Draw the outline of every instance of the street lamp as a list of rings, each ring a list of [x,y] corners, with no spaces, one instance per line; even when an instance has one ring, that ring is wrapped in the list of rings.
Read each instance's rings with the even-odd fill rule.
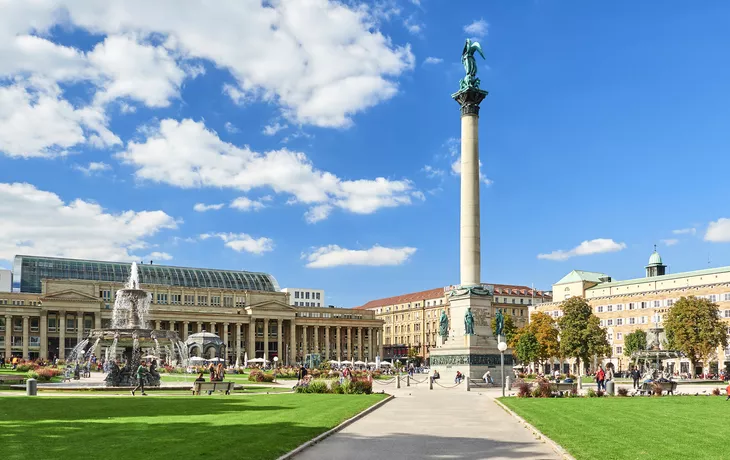
[[[505,383],[504,360],[504,353],[507,349],[508,348],[506,343],[502,341],[500,341],[498,345],[498,348],[501,354],[501,377],[502,395],[504,398],[505,394]]]

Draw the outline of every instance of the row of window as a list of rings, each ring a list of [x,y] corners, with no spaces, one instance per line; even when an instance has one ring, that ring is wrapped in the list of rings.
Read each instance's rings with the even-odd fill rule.
[[[71,332],[76,332],[78,323],[76,318],[72,316],[66,316],[66,331]],[[48,332],[56,332],[59,327],[57,317],[48,315],[47,324]],[[29,317],[29,328],[30,332],[39,332],[40,328],[40,317]],[[23,328],[23,317],[14,317],[12,321],[12,330],[15,332],[22,332]],[[93,319],[87,316],[83,321],[83,326],[86,331],[92,329]],[[6,331],[6,318],[0,318],[0,331]]]
[[[303,306],[310,307],[320,307],[322,303],[318,302],[303,302],[295,301],[294,304],[294,306],[300,306],[305,307]]]
[[[640,324],[658,323],[663,321],[664,315],[657,314],[650,317],[645,316],[637,317],[623,318],[601,319],[599,322],[601,327],[605,327]]]
[[[25,300],[17,299],[10,299],[12,300],[4,299],[0,299],[0,305],[5,305],[22,306],[26,305],[26,301]],[[37,301],[28,301],[27,305],[34,306],[36,306],[40,303]]]
[[[321,300],[320,295],[322,294],[319,292],[311,292],[311,293],[307,291],[294,291],[294,298],[297,299],[302,299],[309,300],[310,298],[310,293],[311,295],[311,299],[316,300]]]
[[[604,312],[621,311],[625,309],[630,310],[650,308],[671,307],[678,299],[673,298],[669,299],[665,299],[645,301],[635,302],[631,302],[625,305],[621,304],[601,305],[596,307],[596,312],[600,313]],[[725,293],[721,294],[714,294],[695,296],[698,298],[702,298],[710,300],[711,302],[726,301],[730,301],[730,293]]]

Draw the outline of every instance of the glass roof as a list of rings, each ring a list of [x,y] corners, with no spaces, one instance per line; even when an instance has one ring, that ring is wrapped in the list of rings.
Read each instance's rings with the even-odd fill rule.
[[[13,286],[17,292],[41,293],[41,279],[77,279],[123,283],[127,281],[131,268],[131,263],[111,262],[43,257],[17,255],[14,261]],[[138,264],[140,283],[197,288],[213,288],[237,290],[279,291],[279,285],[274,277],[265,273],[166,266],[162,265]]]

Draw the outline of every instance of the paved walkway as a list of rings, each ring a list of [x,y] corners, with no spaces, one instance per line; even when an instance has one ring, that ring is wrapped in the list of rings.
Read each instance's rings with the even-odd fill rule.
[[[385,391],[395,395],[395,399],[320,443],[304,451],[294,458],[298,460],[315,460],[340,458],[349,460],[379,458],[473,460],[484,459],[556,459],[560,458],[548,445],[535,439],[533,435],[496,404],[493,398],[499,395],[499,390],[488,390],[481,392],[466,392],[464,386],[449,390],[436,387],[432,391],[424,384],[398,390],[391,386]]]

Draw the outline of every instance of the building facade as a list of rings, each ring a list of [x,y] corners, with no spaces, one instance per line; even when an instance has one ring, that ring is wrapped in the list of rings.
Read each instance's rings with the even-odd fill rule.
[[[646,330],[656,327],[662,327],[665,314],[679,298],[690,296],[706,298],[718,304],[723,321],[727,322],[730,336],[730,267],[723,267],[668,274],[659,254],[655,250],[645,268],[646,277],[620,281],[616,281],[604,273],[591,272],[574,270],[553,285],[554,294],[560,301],[536,305],[529,309],[531,315],[539,311],[549,314],[557,319],[562,315],[561,302],[573,296],[584,297],[598,317],[612,347],[612,355],[603,360],[604,365],[611,361],[619,370],[626,370],[630,359],[624,355],[624,336],[638,329]],[[694,373],[710,372],[717,373],[718,368],[730,366],[730,349],[718,348],[714,357],[707,363],[700,363]],[[666,363],[674,372],[690,373],[690,362],[686,358]],[[557,360],[552,361],[555,368],[568,369],[573,360]]]
[[[451,322],[448,295],[452,288],[448,286],[370,301],[355,310],[373,310],[377,318],[383,320],[384,359],[395,359],[407,356],[409,348],[417,349],[418,355],[428,360],[431,348],[436,347],[438,335],[441,311],[445,311]],[[529,316],[528,308],[535,303],[548,302],[553,301],[550,291],[537,291],[527,286],[509,285],[488,285],[493,288],[492,308],[488,315],[493,316],[501,309],[506,314],[511,316],[517,327],[521,327],[527,323]]]
[[[324,290],[304,288],[283,288],[281,291],[289,294],[290,305],[294,306],[317,307],[326,307]]]
[[[6,292],[10,292],[12,288],[12,273],[10,270],[0,269],[0,293]]]
[[[152,297],[147,326],[156,329],[175,330],[184,341],[192,333],[206,331],[218,334],[226,343],[226,359],[231,362],[242,362],[245,356],[272,359],[277,356],[282,363],[293,364],[301,361],[307,354],[318,353],[325,359],[375,360],[376,355],[382,355],[382,320],[376,318],[374,312],[337,308],[290,306],[290,294],[280,291],[273,276],[261,273],[177,267],[145,264],[139,266],[141,288],[149,292]],[[28,358],[65,358],[77,343],[87,337],[91,329],[109,327],[116,293],[125,283],[130,271],[130,264],[82,260],[16,256],[13,283],[15,292],[0,293],[0,354]]]

